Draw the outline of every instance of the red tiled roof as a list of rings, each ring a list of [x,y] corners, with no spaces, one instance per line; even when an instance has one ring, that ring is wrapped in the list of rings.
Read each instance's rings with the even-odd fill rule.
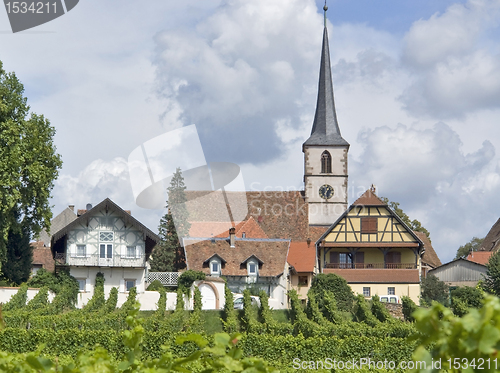
[[[290,247],[287,260],[290,265],[294,267],[297,272],[314,272],[314,268],[316,263],[316,248],[313,240],[308,246],[307,242],[297,242],[291,241]]]
[[[425,233],[421,232],[413,231],[424,244],[425,252],[422,258],[423,265],[424,264],[425,264],[435,268],[441,265],[442,264],[429,239]]]
[[[189,269],[211,273],[206,260],[216,254],[227,262],[222,266],[221,275],[236,276],[247,276],[247,270],[246,265],[241,264],[253,254],[264,263],[259,268],[259,276],[277,276],[284,273],[290,241],[286,240],[271,240],[237,239],[235,242],[235,247],[231,248],[228,240],[222,239],[206,240],[190,244],[190,239],[185,239],[185,245],[186,261]]]
[[[236,227],[236,237],[242,238],[242,234],[245,233],[246,238],[269,238],[251,215],[249,219],[238,227]]]
[[[308,210],[302,191],[276,191],[226,192],[226,200],[221,192],[190,191],[186,193],[188,210],[190,214],[189,218],[190,222],[225,222],[228,218],[228,208],[223,201],[236,201],[230,207],[233,217],[240,217],[241,221],[247,221],[252,217],[267,237],[302,241],[307,238],[309,234]],[[246,199],[246,203],[240,202]]]
[[[326,268],[322,271],[327,274],[332,273],[336,274],[344,278],[349,283],[419,283],[419,271],[416,269],[345,269],[336,269]]]
[[[357,206],[361,205],[368,206],[386,206],[386,204],[370,189],[369,189],[362,194],[352,205]]]
[[[488,263],[489,259],[493,253],[494,252],[488,251],[477,251],[471,253],[467,256],[466,260],[474,262],[480,264],[485,265]]]
[[[55,268],[55,263],[52,254],[51,249],[47,247],[44,247],[44,242],[40,241],[30,243],[33,249],[33,258],[32,265],[42,265],[43,268],[50,272],[54,272]]]

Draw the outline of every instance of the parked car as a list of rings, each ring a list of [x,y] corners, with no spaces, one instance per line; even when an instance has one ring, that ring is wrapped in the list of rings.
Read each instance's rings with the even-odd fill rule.
[[[234,309],[243,309],[243,295],[241,294],[234,294],[233,292],[233,296],[234,302],[233,300],[234,305]],[[251,296],[251,304],[260,307],[260,298],[256,296]]]
[[[399,298],[398,296],[394,295],[382,295],[379,297],[381,302],[386,303],[400,303]]]

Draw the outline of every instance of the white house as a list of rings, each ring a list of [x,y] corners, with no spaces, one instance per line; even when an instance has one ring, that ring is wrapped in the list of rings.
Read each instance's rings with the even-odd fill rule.
[[[145,291],[146,262],[159,239],[159,237],[124,210],[108,198],[94,207],[87,205],[87,210],[78,210],[78,217],[52,235],[51,240],[51,248],[56,264],[56,268],[66,267],[78,281],[80,285],[80,291],[92,294],[95,282],[96,275],[99,271],[104,274],[105,282],[105,294],[108,295],[112,287],[117,287],[121,293],[127,292],[130,288],[136,287],[139,294]]]

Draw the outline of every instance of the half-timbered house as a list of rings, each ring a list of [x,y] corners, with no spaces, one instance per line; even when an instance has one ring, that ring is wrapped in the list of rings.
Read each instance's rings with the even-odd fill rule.
[[[374,188],[368,190],[350,206],[346,212],[327,230],[317,242],[317,253],[320,271],[324,273],[334,273],[346,279],[355,293],[370,297],[376,294],[381,295],[387,295],[409,296],[416,302],[420,294],[421,258],[424,252],[424,244],[420,239],[399,217],[388,205],[375,195]]]

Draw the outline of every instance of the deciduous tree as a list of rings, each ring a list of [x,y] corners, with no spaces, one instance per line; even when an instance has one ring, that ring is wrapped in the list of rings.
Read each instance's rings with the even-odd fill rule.
[[[44,228],[48,230],[52,216],[49,201],[54,183],[62,164],[61,157],[57,154],[53,141],[55,130],[44,116],[30,112],[23,86],[14,73],[6,73],[0,61],[0,215],[0,264],[4,267],[7,257],[7,244],[9,232],[12,226],[16,224],[16,213],[20,213],[18,222],[34,237]]]
[[[456,254],[455,259],[464,258],[466,258],[470,252],[472,252],[477,251],[483,242],[484,238],[473,237],[468,243],[459,247]]]
[[[399,207],[400,203],[391,201],[385,197],[381,197],[381,200],[389,206],[401,219],[408,227],[414,231],[421,232],[425,233],[430,241],[430,233],[417,219],[411,220],[410,217]]]

